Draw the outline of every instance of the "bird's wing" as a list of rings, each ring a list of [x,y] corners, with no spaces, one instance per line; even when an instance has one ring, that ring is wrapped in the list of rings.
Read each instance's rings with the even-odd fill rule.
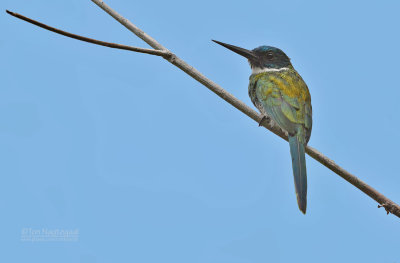
[[[302,79],[294,81],[292,76],[280,74],[269,74],[257,81],[257,86],[256,91],[258,99],[264,108],[279,126],[285,130],[290,134],[296,134],[299,130],[300,127],[304,127],[305,132],[304,136],[307,142],[311,133],[312,121],[312,116],[311,103],[307,102],[309,94],[307,87]]]
[[[306,133],[305,135],[306,139],[307,144],[309,140],[311,135],[312,127],[312,107],[310,103],[305,103],[305,123]]]

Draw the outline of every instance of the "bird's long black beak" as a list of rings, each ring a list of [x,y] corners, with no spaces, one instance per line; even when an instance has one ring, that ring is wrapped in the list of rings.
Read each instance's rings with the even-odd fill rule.
[[[212,40],[214,42],[236,53],[240,55],[245,57],[250,60],[254,60],[258,58],[257,57],[251,50],[249,50],[239,47],[221,42],[220,41]]]

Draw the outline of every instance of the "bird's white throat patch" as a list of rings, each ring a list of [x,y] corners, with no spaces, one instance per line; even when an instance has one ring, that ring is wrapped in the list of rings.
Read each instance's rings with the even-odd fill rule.
[[[258,74],[266,72],[274,72],[285,71],[289,69],[290,68],[285,67],[277,69],[273,68],[263,68],[255,67],[253,68],[252,69],[252,74]]]

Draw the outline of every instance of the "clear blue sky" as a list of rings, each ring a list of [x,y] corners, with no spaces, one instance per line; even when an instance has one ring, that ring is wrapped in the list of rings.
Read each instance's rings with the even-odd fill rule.
[[[57,35],[11,17],[4,12],[6,8],[68,31],[103,40],[143,47],[147,46],[90,1],[2,0],[1,5],[0,65],[1,77],[0,102],[0,207],[2,215],[1,262],[186,262],[309,262],[400,262],[400,219],[377,208],[377,203],[317,162],[307,156],[308,180],[308,208],[305,216],[297,209],[288,144],[263,128],[176,68],[157,57],[91,45]],[[214,39],[248,48],[266,44],[278,47],[285,51],[310,88],[314,113],[314,124],[310,144],[396,202],[400,202],[399,141],[400,120],[399,47],[400,2],[396,1],[247,1],[132,1],[108,0],[108,4],[192,65],[249,105],[247,86],[250,70],[246,60],[210,41]],[[72,241],[24,242],[20,233],[26,229],[79,230],[78,240]]]

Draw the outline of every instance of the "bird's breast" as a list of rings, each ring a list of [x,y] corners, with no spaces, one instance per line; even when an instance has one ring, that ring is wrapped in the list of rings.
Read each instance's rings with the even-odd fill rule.
[[[306,85],[303,80],[297,72],[293,68],[288,70],[275,72],[264,72],[260,74],[250,76],[249,94],[254,104],[257,100],[256,91],[258,85],[263,91],[262,93],[265,98],[270,96],[274,96],[277,91],[282,94],[286,96],[291,98],[295,98],[302,102],[311,103],[311,99],[310,94]]]

